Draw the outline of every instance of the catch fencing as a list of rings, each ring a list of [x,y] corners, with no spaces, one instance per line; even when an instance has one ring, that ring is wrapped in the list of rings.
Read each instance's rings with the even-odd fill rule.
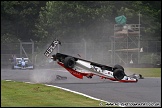
[[[84,42],[62,43],[61,47],[60,45],[59,48],[59,52],[62,53],[76,57],[83,58],[81,59],[86,59],[92,61],[103,64],[112,66],[115,65],[111,63],[112,59],[117,59],[115,62],[115,64],[121,64],[122,61],[117,58],[112,58],[112,53],[108,50],[111,50],[111,42],[90,42],[82,41]],[[10,58],[11,60],[13,54],[14,55],[17,57],[26,57],[26,56],[37,66],[50,66],[57,65],[53,62],[51,62],[51,59],[44,56],[44,53],[45,51],[51,43],[34,43],[34,47],[33,47],[30,45],[24,45],[23,48],[24,49],[23,54],[20,50],[22,49],[20,45],[20,43],[3,43],[5,44],[1,44],[1,67],[10,67],[11,63]],[[161,66],[161,41],[146,41],[144,42],[140,42],[142,43],[141,46],[143,46],[143,53],[141,53],[141,59],[140,57],[141,63],[152,64],[154,64],[159,63]],[[131,57],[129,57],[129,62],[130,64]],[[34,53],[32,53],[32,50],[34,50]],[[124,57],[121,59],[125,59]],[[124,52],[119,52],[122,53]]]

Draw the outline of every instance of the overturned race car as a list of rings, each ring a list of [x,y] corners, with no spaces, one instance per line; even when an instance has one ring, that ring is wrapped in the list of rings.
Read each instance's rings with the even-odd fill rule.
[[[84,78],[82,77],[86,77],[91,79],[94,75],[98,76],[102,79],[108,79],[113,81],[126,82],[137,82],[138,80],[137,78],[131,77],[126,75],[122,66],[117,64],[113,67],[101,64],[86,60],[79,58],[64,54],[60,53],[55,53],[57,54],[53,54],[51,57],[52,60],[57,62],[58,64],[64,68],[74,76],[77,78],[82,79]],[[56,40],[52,42],[52,43],[45,52],[44,54],[47,58],[51,54],[56,47],[57,45],[61,44],[61,42],[57,40]]]

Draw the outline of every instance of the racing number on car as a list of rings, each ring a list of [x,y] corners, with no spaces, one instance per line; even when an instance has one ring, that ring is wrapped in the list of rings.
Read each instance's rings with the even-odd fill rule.
[[[95,71],[102,73],[102,72],[101,68],[96,67],[92,65],[91,64],[91,69],[93,69]]]
[[[48,57],[52,52],[54,48],[55,48],[58,43],[59,45],[59,41],[53,41],[51,45],[49,47],[44,54],[44,55]]]

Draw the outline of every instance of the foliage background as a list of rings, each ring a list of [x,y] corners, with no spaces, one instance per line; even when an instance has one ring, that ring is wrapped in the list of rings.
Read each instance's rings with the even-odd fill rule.
[[[115,17],[122,15],[125,15],[127,18],[127,23],[129,24],[138,23],[139,19],[138,18],[139,11],[141,14],[141,26],[145,28],[142,30],[143,34],[143,40],[161,40],[161,1],[1,1],[1,43],[10,42],[14,42],[18,39],[25,41],[31,39],[36,42],[46,41],[50,40],[54,38],[60,38],[66,40],[71,39],[68,41],[75,41],[83,38],[95,41],[96,40],[100,39],[104,36],[108,37],[113,35],[113,26],[115,23]]]

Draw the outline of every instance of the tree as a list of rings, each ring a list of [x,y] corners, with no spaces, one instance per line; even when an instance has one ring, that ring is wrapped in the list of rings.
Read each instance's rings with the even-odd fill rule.
[[[84,38],[87,40],[92,40],[92,38],[95,40],[100,40],[104,36],[109,36],[113,35],[113,26],[115,23],[115,17],[119,16],[124,14],[127,18],[127,23],[138,23],[138,17],[139,11],[141,14],[141,26],[146,28],[143,31],[143,38],[150,40],[154,39],[161,40],[161,1],[1,1],[1,38],[2,42],[14,42],[18,39],[29,41],[27,40],[31,39],[37,41],[44,41],[50,39],[59,38],[63,38],[65,39],[72,38],[74,42],[77,38],[77,40]]]
[[[2,21],[1,28],[1,41],[4,42],[14,42],[18,40],[16,39],[20,39],[24,41],[28,41],[30,39],[36,40],[36,39],[33,35],[33,34],[32,30],[35,29],[35,24],[34,24],[37,20],[41,6],[42,7],[43,5],[44,7],[46,2],[32,1],[1,1],[1,23]]]
[[[40,13],[40,17],[39,22],[36,26],[38,30],[36,30],[37,32],[37,36],[41,36],[43,40],[44,39],[48,39],[61,38],[67,39],[71,37],[79,38],[80,36],[83,38],[87,38],[93,36],[92,34],[96,33],[96,29],[101,29],[101,26],[104,23],[109,21],[108,18],[111,17],[112,13],[111,5],[110,6],[106,6],[106,4],[110,4],[112,3],[108,1],[103,2],[97,1],[73,1],[69,2],[61,1],[49,1],[51,2],[47,2],[46,8],[45,6]],[[88,32],[89,30],[94,32],[88,34]],[[93,26],[96,24],[98,26]],[[100,22],[101,25],[99,25]],[[93,28],[93,29],[90,28],[94,27]]]
[[[144,29],[142,28],[141,30],[143,35],[142,37],[146,40],[146,39],[151,40],[161,40],[161,1],[130,1],[126,3],[129,3],[127,4],[125,4],[121,7],[118,9],[118,13],[119,15],[123,14],[127,17],[128,21],[126,22],[131,23],[139,23],[139,13],[140,15],[140,23],[142,27],[144,27]],[[130,4],[131,2],[131,5],[127,5]]]

